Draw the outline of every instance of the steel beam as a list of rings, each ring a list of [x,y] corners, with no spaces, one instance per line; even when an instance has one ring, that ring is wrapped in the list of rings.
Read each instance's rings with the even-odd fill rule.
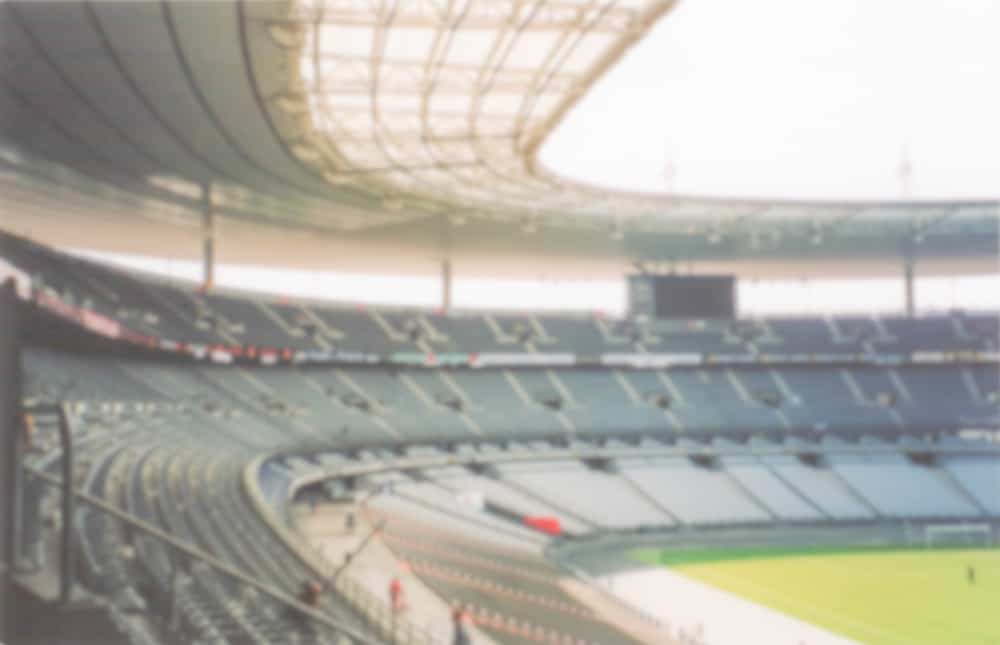
[[[915,317],[915,252],[911,249],[904,253],[903,260],[905,307],[907,317],[911,318]]]
[[[215,225],[212,201],[212,188],[211,183],[205,182],[201,188],[202,236],[202,252],[203,288],[206,292],[214,289],[215,265]]]
[[[392,11],[391,22],[394,27],[410,29],[435,29],[460,24],[462,29],[481,31],[508,28],[531,32],[565,32],[593,20],[598,11],[584,3],[563,1],[550,2],[546,0],[470,0],[454,3],[425,0],[406,0]],[[281,24],[298,23],[347,27],[376,27],[386,22],[388,12],[369,0],[328,0],[323,2],[303,3],[285,18],[271,21]],[[605,10],[594,25],[591,31],[613,34],[627,32],[637,28],[643,12],[641,8],[622,6]]]

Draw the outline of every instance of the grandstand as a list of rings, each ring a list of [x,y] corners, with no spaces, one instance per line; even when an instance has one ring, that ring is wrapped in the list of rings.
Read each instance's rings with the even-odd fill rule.
[[[538,2],[401,3],[396,9],[322,0],[120,3],[0,3],[0,33],[6,60],[0,82],[0,369],[1,643],[446,644],[457,607],[473,643],[720,645],[698,615],[652,611],[605,583],[638,571],[635,549],[904,548],[944,545],[995,547],[1000,531],[1000,314],[986,311],[918,312],[913,303],[914,262],[929,273],[996,273],[1000,201],[801,202],[641,195],[582,186],[536,165],[537,149],[578,98],[671,8],[672,0],[611,3],[598,10],[584,2]],[[452,307],[452,273],[518,275],[527,266],[572,275],[586,265],[604,276],[658,278],[644,267],[681,256],[741,279],[766,262],[778,275],[906,274],[907,311],[866,315],[694,316],[632,311],[620,318],[589,312],[471,310]],[[368,306],[230,289],[215,283],[217,261],[325,269],[331,254],[357,270],[396,265],[401,271],[441,272],[440,307]],[[82,258],[77,249],[201,259],[204,280],[195,284]],[[409,34],[413,52],[349,51],[349,40],[384,45],[397,31]],[[754,217],[783,235],[765,254],[750,243]],[[468,61],[448,59],[450,37],[465,43]],[[395,579],[404,581],[405,610],[387,592]],[[704,222],[737,222],[719,245],[720,228]],[[315,603],[302,586],[323,583]],[[416,83],[415,68],[436,80]]]

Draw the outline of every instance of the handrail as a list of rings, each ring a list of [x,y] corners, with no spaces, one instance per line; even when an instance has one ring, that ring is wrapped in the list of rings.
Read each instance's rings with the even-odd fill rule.
[[[70,603],[75,580],[74,574],[75,570],[74,555],[76,551],[73,545],[74,537],[71,519],[75,514],[75,491],[73,490],[72,479],[74,455],[72,435],[69,421],[70,415],[65,402],[56,404],[36,404],[22,407],[22,415],[54,415],[57,419],[62,451],[61,466],[62,479],[59,487],[61,491],[61,511],[63,519],[60,543],[60,567],[59,602],[65,605]],[[37,474],[38,471],[25,467],[25,469]],[[23,491],[17,490],[14,495],[20,495]],[[26,429],[22,427],[22,432]]]
[[[278,602],[295,610],[332,629],[347,635],[362,645],[381,645],[378,641],[371,639],[352,628],[332,619],[312,607],[301,602],[296,598],[272,586],[259,581],[228,564],[190,544],[180,540],[156,526],[117,508],[107,502],[84,491],[75,491],[74,498],[107,514],[137,530],[158,540],[167,546],[189,557],[197,560],[241,583],[250,587]],[[62,480],[41,470],[25,466],[26,470],[47,484],[54,486],[63,486]],[[72,524],[64,520],[64,525]]]
[[[340,590],[344,597],[363,618],[378,628],[380,635],[397,645],[412,645],[419,643],[434,645],[436,641],[431,634],[423,633],[404,618],[394,619],[391,612],[387,612],[385,606],[347,575],[338,578],[335,583],[335,587]],[[265,523],[276,536],[291,548],[300,561],[325,578],[330,578],[335,572],[332,565],[307,545],[303,545],[290,530],[277,519],[271,506],[264,500],[256,481],[260,465],[267,457],[257,457],[243,468],[243,489],[248,499]],[[406,635],[406,640],[399,640],[402,635]],[[388,621],[392,627],[385,627]]]
[[[647,446],[637,447],[592,447],[560,448],[544,451],[504,451],[492,453],[479,453],[402,456],[373,463],[358,462],[339,464],[335,467],[318,466],[308,472],[296,473],[290,480],[287,498],[293,498],[298,489],[327,480],[361,476],[407,469],[422,469],[487,464],[613,458],[624,459],[631,458],[745,455],[759,456],[838,453],[837,454],[891,455],[909,452],[927,452],[937,455],[993,454],[1000,455],[1000,446],[972,446],[930,445],[924,446],[851,444],[834,446],[817,444],[809,446],[746,446],[741,449],[734,447],[703,446],[691,447],[665,446],[661,448]],[[267,460],[296,456],[308,456],[330,452],[351,452],[351,447],[326,445],[309,449],[300,448],[278,452],[255,459],[246,468],[256,473]],[[481,439],[475,443],[504,443]],[[418,444],[434,448],[434,444]]]

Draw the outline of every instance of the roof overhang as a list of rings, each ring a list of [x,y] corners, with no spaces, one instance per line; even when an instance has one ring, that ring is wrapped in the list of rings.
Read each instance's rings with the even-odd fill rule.
[[[667,0],[467,0],[445,3],[417,0],[391,3],[339,0],[126,3],[102,0],[91,2],[3,2],[0,11],[0,170],[4,184],[0,225],[15,230],[35,230],[43,240],[90,239],[88,246],[161,255],[181,252],[164,240],[200,236],[202,186],[209,185],[224,237],[239,231],[241,242],[220,241],[222,260],[305,263],[295,250],[279,251],[291,236],[317,251],[307,256],[352,258],[352,266],[383,267],[418,257],[423,264],[461,257],[505,273],[528,270],[549,273],[560,263],[573,271],[590,266],[619,270],[634,261],[732,265],[746,275],[775,270],[798,276],[839,257],[867,271],[896,272],[901,254],[917,252],[928,265],[996,270],[999,202],[995,199],[960,202],[818,202],[720,199],[623,193],[577,184],[542,169],[535,161],[539,146],[572,104],[674,4]],[[107,222],[116,232],[97,236],[93,222]],[[155,240],[141,233],[163,228]]]

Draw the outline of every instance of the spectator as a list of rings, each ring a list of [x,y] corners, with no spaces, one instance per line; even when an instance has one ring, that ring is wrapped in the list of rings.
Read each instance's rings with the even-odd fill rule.
[[[394,614],[403,611],[406,606],[405,596],[402,584],[398,577],[394,577],[391,582],[389,587],[390,605]]]
[[[460,605],[456,605],[452,612],[452,616],[454,631],[453,645],[471,645],[471,639],[465,625],[467,618],[467,614]]]
[[[318,583],[314,581],[305,581],[297,597],[298,601],[313,610],[318,608],[320,598],[322,590],[322,586]],[[308,614],[300,610],[291,608],[290,612],[307,639],[315,637],[315,630],[312,617]]]

